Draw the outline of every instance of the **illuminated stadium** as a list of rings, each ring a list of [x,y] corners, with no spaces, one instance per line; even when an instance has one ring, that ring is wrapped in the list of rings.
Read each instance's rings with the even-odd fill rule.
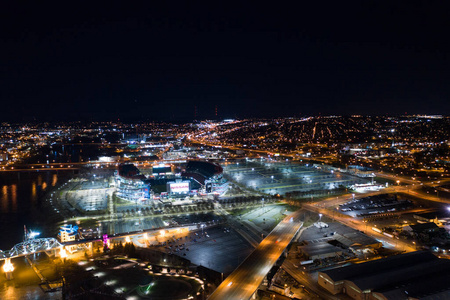
[[[116,174],[117,188],[117,196],[125,200],[132,201],[146,201],[150,199],[150,186],[147,182],[145,176],[140,173],[139,169],[132,164],[123,164],[119,166]]]
[[[117,196],[122,199],[135,202],[137,201],[144,202],[151,200],[158,200],[169,196],[174,197],[182,197],[195,195],[199,193],[222,193],[226,188],[227,184],[223,177],[223,168],[218,164],[206,161],[189,161],[181,174],[175,174],[171,165],[155,165],[152,170],[151,176],[147,177],[142,174],[137,167],[132,164],[121,164],[116,172],[116,176]]]
[[[188,162],[185,170],[182,174],[183,177],[187,177],[192,179],[198,183],[205,188],[206,193],[219,192],[223,189],[226,184],[225,180],[223,178],[223,168],[219,164],[211,162],[205,161],[195,161],[193,160]]]

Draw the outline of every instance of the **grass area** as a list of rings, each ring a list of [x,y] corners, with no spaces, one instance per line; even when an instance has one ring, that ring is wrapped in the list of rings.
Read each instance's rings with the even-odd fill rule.
[[[114,194],[113,197],[113,203],[116,205],[120,205],[118,206],[122,205],[129,204],[132,202],[124,200],[118,197]]]
[[[295,205],[288,204],[284,203],[278,205],[286,206],[284,207],[289,211],[294,212],[298,210],[299,208],[299,206]]]
[[[247,208],[243,208],[233,209],[228,211],[230,215],[235,216],[237,216],[236,217],[247,213],[255,209],[257,207],[245,207]]]
[[[278,223],[286,217],[286,213],[296,211],[300,208],[297,206],[279,202],[279,203],[270,204],[266,206],[267,208],[266,212],[259,211],[258,215],[253,216],[253,217],[248,219],[248,221],[252,222],[257,226],[268,232],[269,232],[278,225]],[[252,209],[248,209],[244,212],[250,212],[261,207],[259,206]]]

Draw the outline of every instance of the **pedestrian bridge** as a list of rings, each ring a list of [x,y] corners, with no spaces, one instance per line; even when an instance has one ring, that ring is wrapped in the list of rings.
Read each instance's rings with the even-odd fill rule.
[[[63,246],[57,239],[53,238],[38,238],[36,239],[30,239],[15,245],[12,249],[6,251],[0,250],[0,261],[8,258],[13,258],[27,255],[40,252],[54,250],[59,249]]]

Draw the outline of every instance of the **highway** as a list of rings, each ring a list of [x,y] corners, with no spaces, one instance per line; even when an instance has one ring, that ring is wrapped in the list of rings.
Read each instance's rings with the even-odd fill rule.
[[[233,273],[227,277],[208,299],[237,299],[247,300],[254,294],[266,275],[281,255],[303,224],[300,220],[301,212],[298,211],[284,218],[275,228],[257,247]]]

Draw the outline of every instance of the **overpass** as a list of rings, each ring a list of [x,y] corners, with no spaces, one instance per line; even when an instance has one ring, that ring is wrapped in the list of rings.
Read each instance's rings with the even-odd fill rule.
[[[282,254],[286,248],[299,231],[303,224],[300,220],[301,212],[300,210],[288,216],[276,226],[273,230],[256,248],[242,263],[239,267],[224,280],[208,299],[212,300],[219,299],[240,299],[245,300],[250,299],[260,285],[267,274]]]

